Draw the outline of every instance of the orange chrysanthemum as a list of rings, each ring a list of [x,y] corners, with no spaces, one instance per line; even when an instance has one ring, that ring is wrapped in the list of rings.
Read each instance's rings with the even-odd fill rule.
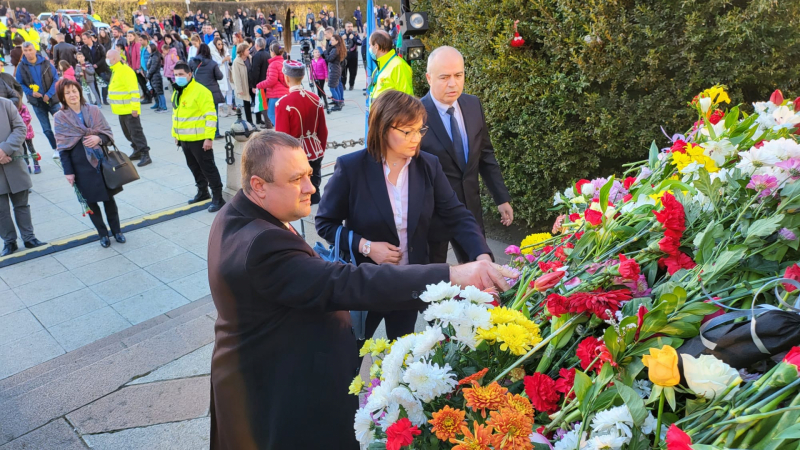
[[[476,412],[480,410],[483,417],[486,418],[486,409],[495,410],[505,405],[507,389],[500,386],[497,382],[493,382],[487,386],[483,387],[473,381],[472,388],[467,388],[463,390],[464,397],[467,401],[467,406],[471,408]]]
[[[463,440],[457,440],[451,437],[450,442],[457,445],[452,448],[452,450],[490,450],[490,446],[492,442],[492,426],[481,425],[473,421],[474,435],[466,425],[462,426],[461,431],[464,436]]]
[[[510,450],[529,450],[533,448],[532,444],[529,437],[532,431],[532,420],[528,417],[511,408],[504,408],[500,411],[491,411],[490,418],[487,423],[493,427],[495,431],[493,437],[493,445],[495,449]]]
[[[433,426],[432,430],[438,439],[445,441],[455,437],[459,432],[462,426],[466,426],[465,415],[465,411],[458,409],[454,409],[448,406],[446,406],[437,412],[432,413],[433,419],[428,421]]]
[[[485,368],[473,374],[462,379],[458,383],[458,385],[468,385],[472,384],[472,381],[478,381],[484,376],[485,376],[489,369]]]
[[[506,397],[506,402],[508,407],[513,409],[517,411],[527,417],[533,420],[534,414],[534,410],[531,403],[529,399],[520,395],[508,393]]]

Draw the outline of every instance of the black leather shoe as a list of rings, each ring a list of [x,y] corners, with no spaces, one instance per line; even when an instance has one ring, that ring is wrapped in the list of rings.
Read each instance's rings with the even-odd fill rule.
[[[190,199],[187,204],[192,204],[200,202],[207,200],[211,198],[211,196],[209,193],[208,189],[202,190],[198,189],[198,191],[194,198]]]
[[[225,201],[220,197],[215,199],[209,204],[208,208],[208,212],[212,213],[218,211],[225,205]]]
[[[143,153],[141,157],[140,161],[137,165],[138,167],[142,167],[151,164],[152,162],[151,158],[149,157],[149,153]]]
[[[27,241],[24,242],[24,246],[29,249],[34,248],[45,245],[47,243],[42,242],[35,238],[33,240]]]
[[[140,160],[142,157],[142,152],[136,151],[133,152],[133,153],[129,155],[129,159],[132,160]]]
[[[18,246],[16,242],[6,242],[4,245],[2,252],[0,252],[0,257],[3,257],[9,255],[18,250]]]
[[[121,232],[119,233],[114,234],[114,237],[117,242],[123,244],[126,242],[126,238]]]
[[[100,243],[101,247],[106,248],[110,247],[111,243],[109,238],[107,237],[109,236],[102,236],[100,239]]]

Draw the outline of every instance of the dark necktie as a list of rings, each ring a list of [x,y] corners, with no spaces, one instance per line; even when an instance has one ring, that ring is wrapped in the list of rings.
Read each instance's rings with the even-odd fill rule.
[[[459,164],[462,170],[466,167],[467,156],[464,147],[459,125],[455,117],[455,108],[451,106],[447,111],[447,113],[450,117],[450,127],[454,150],[456,156]]]

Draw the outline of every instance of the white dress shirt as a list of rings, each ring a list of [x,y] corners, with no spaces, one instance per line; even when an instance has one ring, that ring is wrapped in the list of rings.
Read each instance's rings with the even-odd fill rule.
[[[454,111],[454,115],[459,126],[463,145],[463,153],[465,156],[465,160],[468,160],[469,146],[463,114],[457,101],[453,103]],[[452,141],[452,134],[450,116],[446,111],[451,107],[438,101],[431,95],[430,97],[438,111],[445,129]]]
[[[401,169],[398,175],[396,185],[391,183],[389,179],[390,168],[385,161],[383,165],[386,185],[393,213],[393,217],[399,239],[399,247],[402,255],[399,264],[404,265],[409,264],[407,248],[408,248],[407,229],[408,205],[408,168],[413,158],[408,158],[406,163]]]

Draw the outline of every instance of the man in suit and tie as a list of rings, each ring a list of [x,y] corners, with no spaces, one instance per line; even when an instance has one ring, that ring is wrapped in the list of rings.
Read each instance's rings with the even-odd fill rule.
[[[421,142],[421,150],[437,156],[448,179],[459,199],[475,217],[482,230],[484,230],[481,205],[479,179],[480,175],[497,205],[502,225],[509,226],[513,220],[513,210],[509,202],[510,198],[494,153],[481,103],[477,97],[463,93],[465,72],[463,56],[454,47],[443,46],[436,49],[429,55],[426,76],[431,91],[421,99],[428,113],[427,125],[432,132],[425,135]],[[438,217],[433,217],[429,235],[429,254],[432,263],[447,262],[448,243],[452,244],[454,252],[459,262],[469,261],[468,256],[461,246],[453,240],[453,234]]]

